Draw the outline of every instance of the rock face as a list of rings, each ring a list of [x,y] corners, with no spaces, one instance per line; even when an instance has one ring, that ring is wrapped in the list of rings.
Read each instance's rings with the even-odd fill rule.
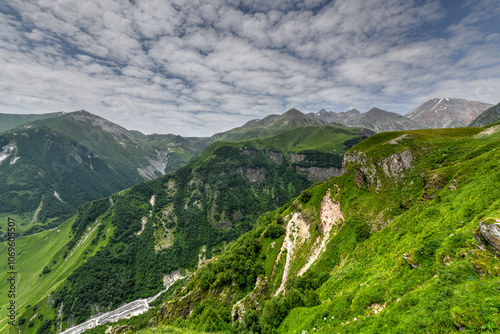
[[[394,178],[400,178],[404,176],[404,172],[410,168],[411,168],[413,160],[413,156],[410,150],[405,150],[404,152],[398,153],[393,154],[390,156],[383,159],[379,162],[379,166],[381,166],[384,173],[387,177]]]
[[[449,128],[464,127],[466,126],[484,111],[492,106],[491,104],[474,101],[470,101],[453,98],[434,98],[420,105],[405,115],[406,117],[427,128]]]
[[[307,173],[307,178],[312,181],[324,181],[328,179],[333,176],[339,176],[342,174],[342,170],[339,168],[331,167],[327,168],[315,167],[296,167],[298,171],[299,170]]]
[[[337,228],[344,220],[343,212],[340,208],[340,203],[336,202],[331,199],[331,192],[329,188],[321,202],[320,217],[321,223],[318,227],[318,230],[322,232],[322,236],[318,238],[311,249],[309,258],[305,266],[301,268],[297,275],[300,276],[304,274],[312,265],[326,249],[327,242],[329,241],[331,233],[335,234],[337,232]]]
[[[405,172],[412,167],[414,158],[412,153],[408,148],[405,151],[393,154],[374,162],[369,160],[364,152],[354,151],[347,152],[344,156],[342,173],[346,173],[348,168],[355,168],[355,184],[357,188],[361,188],[365,186],[371,187],[375,185],[378,192],[383,184],[380,177],[389,179],[393,182],[396,182],[400,179],[405,176]],[[383,175],[381,173],[377,174],[378,169]]]
[[[375,165],[368,163],[368,159],[364,153],[357,151],[347,152],[344,156],[342,174],[346,173],[347,167],[350,163],[354,163],[356,167],[356,174],[357,184],[358,188],[363,185],[373,186],[377,183],[376,170]]]
[[[305,154],[299,154],[291,153],[287,156],[289,157],[289,161],[293,163],[297,163],[303,161],[307,158],[307,155]]]
[[[331,191],[329,188],[321,201],[320,216],[320,224],[316,227],[320,233],[307,250],[308,254],[306,262],[296,273],[292,268],[297,256],[304,252],[303,246],[311,237],[311,223],[307,221],[305,216],[300,212],[294,212],[288,220],[282,245],[279,253],[276,259],[280,259],[283,255],[285,260],[282,278],[280,287],[274,292],[274,297],[284,290],[289,277],[293,274],[299,276],[303,275],[313,264],[325,250],[331,235],[336,233],[337,227],[343,222],[344,218],[343,214],[340,208],[340,203],[336,202],[331,199]]]
[[[171,271],[169,274],[164,274],[163,279],[163,283],[165,287],[169,287],[170,286],[175,282],[183,277],[181,273],[181,269],[179,267],[179,269]]]
[[[278,165],[282,165],[284,162],[284,157],[282,152],[278,152],[266,151],[265,153],[268,158],[274,163]]]
[[[260,300],[263,295],[267,292],[268,286],[268,279],[261,274],[257,279],[254,290],[248,294],[242,299],[233,305],[232,312],[232,322],[243,321],[245,315],[248,310],[253,309],[260,313],[261,309],[260,304]]]
[[[480,221],[479,225],[480,231],[483,237],[487,240],[489,244],[495,248],[496,250],[500,251],[500,223],[495,223],[487,225]]]

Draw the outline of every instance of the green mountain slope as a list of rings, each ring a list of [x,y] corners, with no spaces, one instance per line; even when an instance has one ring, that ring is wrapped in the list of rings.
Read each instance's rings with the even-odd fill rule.
[[[39,301],[46,297],[54,290],[82,263],[98,249],[105,240],[101,239],[97,244],[93,240],[100,230],[92,225],[92,230],[86,232],[80,243],[69,252],[66,246],[70,240],[71,227],[74,219],[70,219],[56,228],[16,240],[16,247],[17,252],[15,269],[19,274],[16,288],[17,292],[15,299],[17,311],[17,322],[29,324],[29,318],[23,318],[20,314],[28,312],[43,314],[44,310],[36,305]],[[0,322],[0,333],[5,333],[15,328],[8,324],[8,318],[3,318]],[[5,282],[10,277],[8,268],[5,262],[0,273],[0,279]],[[0,295],[0,304],[4,311],[10,300],[6,293]],[[1,254],[7,254],[7,243],[0,243],[0,250]],[[28,328],[27,333],[35,332]],[[110,233],[108,229],[104,234]]]
[[[165,167],[164,172],[168,173],[177,169],[197,156],[211,143],[213,142],[213,139],[208,137],[183,137],[178,135],[168,134],[165,135],[161,134],[152,134],[150,135],[143,135],[142,140],[148,143],[156,150],[161,152],[165,152]]]
[[[68,139],[78,143],[90,150],[107,162],[110,167],[118,170],[127,177],[135,179],[137,182],[146,179],[151,179],[162,175],[163,160],[162,157],[157,155],[153,148],[138,139],[128,131],[120,126],[96,115],[90,113],[84,110],[80,110],[62,115],[62,116],[35,122],[27,126],[37,126],[42,125],[50,128]],[[158,167],[154,162],[158,163]]]
[[[56,226],[76,213],[76,208],[84,203],[116,192],[148,179],[153,179],[179,167],[196,155],[202,148],[198,145],[186,154],[176,152],[190,150],[176,141],[165,144],[160,141],[151,143],[146,140],[141,140],[122,127],[107,120],[82,110],[69,113],[58,113],[39,115],[12,115],[0,114],[0,119],[6,120],[5,126],[21,125],[1,134],[0,135],[0,227],[5,225],[8,217],[15,217],[18,222],[18,232],[24,235],[33,233]],[[0,241],[4,239],[5,232],[0,230]]]
[[[304,114],[296,109],[291,109],[281,115],[271,115],[261,119],[251,120],[244,125],[223,133],[216,134],[212,136],[212,140],[239,141],[255,138],[268,137],[292,129],[304,127],[318,127],[332,124],[329,123]]]
[[[87,232],[97,230],[96,235],[92,242],[103,247],[90,249],[93,255],[80,265],[49,297],[37,303],[37,309],[21,310],[19,316],[30,320],[37,311],[38,316],[20,326],[21,331],[27,333],[41,327],[46,320],[51,320],[50,325],[65,328],[72,324],[78,323],[99,311],[115,308],[124,302],[152,295],[162,289],[164,275],[178,269],[194,271],[208,259],[221,252],[226,244],[252,228],[258,216],[266,211],[275,209],[287,202],[313,183],[308,170],[314,168],[340,173],[342,151],[360,141],[359,130],[347,130],[333,127],[300,129],[304,139],[290,144],[286,143],[286,138],[295,138],[285,134],[256,141],[234,142],[216,142],[190,163],[174,172],[154,180],[143,183],[111,196],[111,201],[101,200],[81,207],[71,230],[71,238],[64,249],[70,254]],[[330,144],[318,141],[319,150],[314,150],[313,142],[318,138],[333,139],[335,132],[339,137]],[[56,262],[46,277],[50,278],[51,273],[63,269],[64,265]],[[309,150],[305,152],[298,150],[302,145]],[[333,152],[337,147],[341,152]]]
[[[134,180],[113,169],[102,159],[87,148],[65,138],[51,129],[42,126],[29,128],[19,132],[10,132],[0,135],[0,149],[4,148],[0,154],[0,213],[2,229],[0,231],[1,240],[5,239],[7,216],[15,218],[18,223],[17,232],[23,234],[31,234],[41,230],[55,227],[75,213],[78,206],[88,201],[109,195],[133,184]]]
[[[4,190],[0,196],[0,217],[14,216],[19,221],[19,233],[31,233],[56,226],[76,212],[76,207],[86,202],[115,192],[147,179],[153,179],[177,169],[200,154],[206,146],[220,139],[255,139],[282,133],[282,137],[271,145],[267,141],[266,148],[280,151],[296,152],[311,148],[326,151],[329,146],[338,159],[344,150],[343,141],[368,135],[372,132],[341,127],[318,130],[314,135],[312,128],[324,124],[305,115],[294,109],[280,116],[269,116],[273,121],[261,120],[226,133],[206,138],[186,137],[154,134],[146,135],[136,131],[131,132],[99,116],[81,110],[69,113],[57,113],[41,115],[10,115],[0,114],[11,126],[22,124],[0,135],[0,190]],[[331,171],[314,171],[305,161],[302,167],[308,170],[311,180],[318,180]],[[327,143],[322,134],[334,141],[322,148],[316,143]],[[289,129],[296,129],[302,134],[296,140]],[[303,141],[302,146],[292,147],[294,140],[298,143]],[[91,157],[96,160],[93,164],[84,162]],[[47,133],[41,137],[36,129]],[[309,125],[310,129],[300,128],[304,125]],[[301,155],[298,160],[305,158]]]
[[[196,272],[184,287],[174,292],[174,299],[161,307],[149,324],[168,324],[191,329],[225,332],[292,333],[310,332],[331,333],[390,333],[495,332],[500,329],[498,280],[500,261],[497,256],[500,246],[494,234],[500,213],[497,190],[500,180],[500,168],[496,162],[500,159],[500,129],[497,125],[487,128],[467,128],[384,133],[370,137],[349,151],[344,160],[344,174],[314,186],[280,209],[261,216],[252,230],[226,247],[225,251]]]
[[[500,121],[500,103],[487,109],[478,116],[471,122],[469,126],[474,127],[480,127],[495,123]]]

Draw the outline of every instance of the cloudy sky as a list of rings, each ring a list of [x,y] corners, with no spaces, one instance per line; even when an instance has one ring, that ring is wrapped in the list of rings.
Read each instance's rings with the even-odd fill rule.
[[[305,112],[315,112],[323,108],[334,112],[354,108],[365,111],[374,106],[404,114],[432,97],[455,97],[493,103],[500,103],[500,8],[498,0],[337,0],[330,1],[257,0],[0,0],[0,113],[37,113],[85,109],[129,128],[147,132],[205,136],[241,125],[248,120],[282,112],[294,107]]]

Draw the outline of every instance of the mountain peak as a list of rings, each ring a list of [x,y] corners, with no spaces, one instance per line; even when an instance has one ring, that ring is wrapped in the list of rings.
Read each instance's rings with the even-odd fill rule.
[[[349,116],[360,115],[361,115],[361,112],[359,110],[355,109],[351,109],[345,112],[345,114]]]
[[[375,108],[371,108],[367,113],[368,114],[380,114],[387,113],[389,112],[382,109],[374,107]]]
[[[289,117],[297,117],[304,116],[304,114],[300,111],[294,108],[291,109],[285,112],[282,116]]]
[[[457,127],[466,126],[480,114],[493,105],[491,104],[474,101],[470,101],[456,98],[433,98],[423,103],[416,108],[407,113],[405,116],[410,119],[428,128],[436,128]]]

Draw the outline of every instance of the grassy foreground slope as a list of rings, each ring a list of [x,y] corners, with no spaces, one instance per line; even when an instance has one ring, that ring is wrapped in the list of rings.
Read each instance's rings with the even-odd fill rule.
[[[75,218],[72,218],[56,228],[49,230],[17,240],[16,245],[17,254],[16,259],[17,284],[16,305],[18,316],[17,321],[29,323],[28,319],[20,317],[22,313],[29,312],[36,315],[38,311],[36,304],[57,288],[72,272],[102,245],[91,242],[97,233],[97,229],[92,229],[86,232],[77,247],[69,252],[66,247],[67,243],[72,240],[70,231]],[[6,322],[10,319],[2,317],[0,321],[0,333],[4,333],[11,328]],[[6,262],[0,273],[0,279],[4,282],[10,277]],[[0,297],[0,304],[4,310],[9,302],[7,293],[2,293]],[[7,243],[0,243],[0,254],[7,254]]]
[[[212,332],[301,333],[306,332],[341,333],[443,333],[459,331],[492,333],[500,330],[500,260],[495,254],[498,250],[488,243],[479,230],[479,223],[492,224],[500,219],[500,200],[497,193],[500,183],[500,124],[484,128],[467,128],[394,132],[375,135],[357,145],[346,154],[344,161],[344,174],[312,187],[280,209],[261,216],[252,230],[226,247],[225,251],[196,272],[183,289],[174,292],[174,299],[161,307],[151,324],[167,324],[179,327]]]

